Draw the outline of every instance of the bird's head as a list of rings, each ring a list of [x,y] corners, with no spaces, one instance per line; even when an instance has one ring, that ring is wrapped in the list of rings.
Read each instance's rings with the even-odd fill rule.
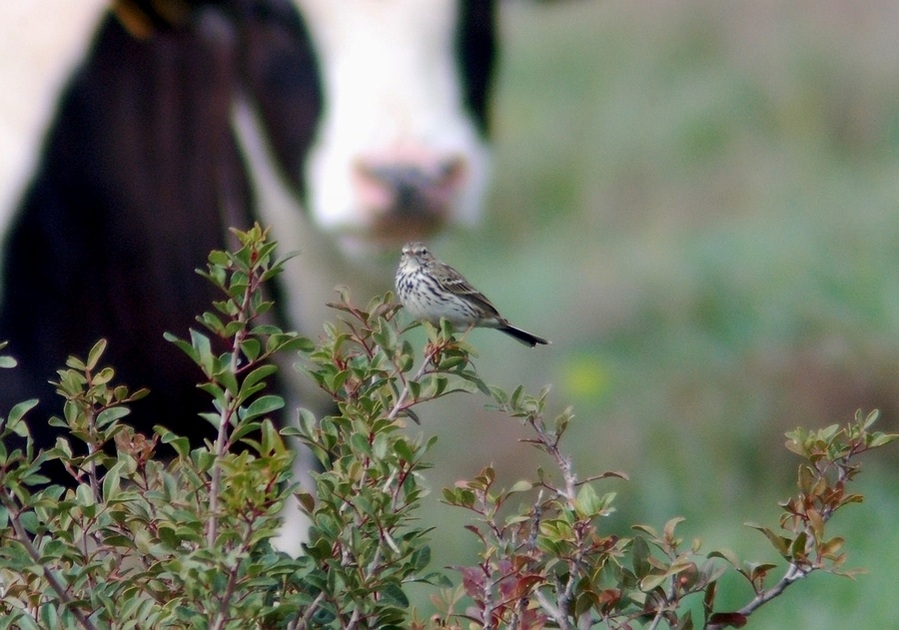
[[[426,245],[420,242],[409,242],[402,249],[401,265],[405,267],[410,267],[414,268],[428,264],[433,258]]]

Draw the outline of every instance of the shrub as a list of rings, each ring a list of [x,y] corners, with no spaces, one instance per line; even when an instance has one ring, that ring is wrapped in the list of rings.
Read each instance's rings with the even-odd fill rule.
[[[267,323],[265,316],[272,306],[261,289],[283,266],[264,230],[234,231],[241,244],[235,252],[212,252],[204,275],[222,290],[222,298],[185,340],[168,335],[201,369],[217,439],[197,448],[161,425],[152,437],[136,434],[125,422],[128,403],[148,393],[116,385],[114,370],[101,364],[105,342],[98,342],[83,361],[71,357],[56,384],[65,401],[61,419],[71,435],[45,452],[6,448],[6,437],[29,435],[25,416],[36,401],[20,402],[0,422],[0,628],[357,628],[523,628],[742,627],[754,611],[812,572],[842,573],[842,538],[827,536],[827,524],[839,508],[862,499],[847,488],[859,470],[856,457],[897,437],[870,431],[877,414],[859,415],[848,426],[789,432],[787,447],[801,457],[797,495],[784,502],[779,528],[752,525],[769,539],[786,566],[744,563],[726,549],[701,553],[699,540],[686,544],[677,536],[678,517],[670,520],[659,530],[640,524],[629,537],[603,531],[601,518],[614,509],[614,494],[601,492],[602,479],[625,474],[607,471],[581,477],[561,444],[573,413],[545,418],[547,393],[505,392],[482,381],[470,360],[475,350],[444,326],[424,325],[428,340],[418,365],[389,293],[360,308],[343,291],[334,307],[340,318],[317,344]],[[499,489],[492,467],[442,493],[445,502],[471,513],[469,529],[483,547],[475,560],[459,562],[449,574],[431,568],[427,531],[418,524],[428,452],[435,441],[403,430],[421,405],[449,395],[476,395],[529,428],[527,442],[548,455],[554,470],[537,469],[534,479]],[[279,431],[269,418],[284,402],[265,388],[276,370],[269,359],[284,351],[299,352],[305,371],[334,401],[335,413],[319,418],[301,409],[293,423]],[[295,559],[270,547],[285,501],[294,492],[310,522],[304,554]],[[299,438],[321,462],[312,491],[290,481],[292,457],[284,438]],[[752,586],[753,598],[737,611],[716,608],[719,577],[734,570]],[[426,620],[410,609],[405,588],[415,582],[433,585],[434,615]],[[40,468],[49,460],[60,460],[72,477],[71,487],[49,485]],[[153,457],[159,441],[171,445],[177,455],[168,462]],[[684,601],[693,595],[702,602],[702,619],[693,619]],[[211,335],[226,341],[228,350],[215,355]],[[85,443],[86,455],[76,455],[70,441]],[[0,367],[13,367],[14,361],[2,356]]]

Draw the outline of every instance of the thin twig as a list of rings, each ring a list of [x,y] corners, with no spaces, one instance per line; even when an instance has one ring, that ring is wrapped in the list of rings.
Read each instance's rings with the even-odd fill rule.
[[[656,630],[663,619],[664,615],[665,607],[661,606],[657,609],[656,614],[651,623],[646,630]]]
[[[298,619],[288,625],[288,630],[303,630],[308,627],[309,623],[318,610],[320,603],[325,597],[325,592],[321,591],[309,605],[306,609],[304,614]]]
[[[814,570],[814,567],[802,568],[791,562],[787,571],[781,579],[772,587],[758,594],[748,604],[737,611],[738,614],[748,617],[755,612],[758,608],[779,596],[793,583],[809,575]],[[708,626],[708,630],[717,630],[722,627],[716,624]]]
[[[208,547],[213,548],[217,537],[218,525],[219,495],[222,472],[220,461],[224,456],[227,449],[227,429],[234,411],[232,407],[233,399],[227,388],[224,393],[224,403],[220,414],[218,432],[215,445],[216,451],[211,473],[210,488],[210,516],[207,526],[206,538]],[[243,294],[241,303],[237,305],[239,309],[237,321],[242,325],[235,335],[231,350],[229,369],[234,373],[238,371],[241,344],[247,338],[246,325],[250,319],[247,312],[253,292],[258,288],[251,275]]]
[[[214,622],[210,627],[211,630],[219,630],[224,627],[228,620],[228,609],[229,605],[237,586],[238,578],[238,569],[239,563],[236,563],[230,567],[228,581],[224,593],[221,598],[221,605],[217,616]],[[248,552],[250,545],[250,540],[254,532],[251,521],[247,527],[246,531],[241,542],[241,551],[244,553]]]
[[[410,391],[409,385],[410,381],[417,381],[424,376],[430,363],[439,352],[439,348],[433,347],[431,351],[426,355],[422,365],[416,374],[410,379],[403,379],[404,385],[393,407],[386,418],[392,420],[396,418],[397,414],[401,411]]]
[[[748,617],[760,607],[781,595],[790,585],[801,579],[806,577],[819,567],[813,566],[801,567],[793,562],[779,581],[772,587],[760,592],[747,604],[737,611],[737,614]],[[806,531],[808,535],[805,547],[806,555],[814,549],[816,540],[813,532],[807,526]],[[828,509],[821,512],[821,517],[825,524],[833,514],[832,510]],[[708,625],[707,630],[720,630],[721,626],[717,624]]]
[[[555,460],[564,480],[564,488],[551,488],[564,498],[569,508],[575,509],[578,481],[570,458],[563,454],[559,447],[560,435],[552,436],[547,432],[541,415],[534,415],[529,418],[529,423],[538,436],[538,441],[549,455]],[[580,579],[585,557],[588,552],[583,527],[575,527],[577,553],[568,563],[568,578],[563,586],[560,582],[556,584],[557,604],[545,609],[557,622],[560,628],[571,628],[567,613],[578,581]],[[538,600],[542,607],[546,601],[546,597],[539,597]]]
[[[63,605],[72,613],[80,624],[87,630],[95,630],[95,626],[85,614],[73,605],[73,601],[64,586],[43,562],[39,553],[21,522],[20,517],[21,512],[6,487],[1,487],[0,500],[6,508],[16,536],[36,565],[40,566],[45,577]]]

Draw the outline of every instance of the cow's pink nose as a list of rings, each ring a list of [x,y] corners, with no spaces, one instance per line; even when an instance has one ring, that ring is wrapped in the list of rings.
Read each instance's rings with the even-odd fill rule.
[[[448,213],[466,177],[465,160],[455,156],[449,158],[427,161],[392,161],[380,159],[361,159],[355,164],[354,182],[357,199],[361,207],[381,218],[405,216],[411,218],[441,217]]]

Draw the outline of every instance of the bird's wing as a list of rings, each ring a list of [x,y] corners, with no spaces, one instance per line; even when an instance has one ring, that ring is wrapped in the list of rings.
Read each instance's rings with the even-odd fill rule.
[[[444,273],[441,279],[445,287],[452,293],[463,297],[477,304],[486,313],[502,320],[496,307],[480,292],[476,289],[457,271],[448,265],[444,265]]]

